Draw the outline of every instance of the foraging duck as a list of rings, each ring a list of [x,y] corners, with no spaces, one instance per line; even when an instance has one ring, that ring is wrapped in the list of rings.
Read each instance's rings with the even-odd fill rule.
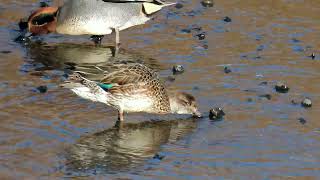
[[[94,35],[93,38],[96,43],[100,43],[103,36],[112,33],[113,30],[116,35],[116,47],[119,48],[120,42],[119,31],[126,29],[133,26],[143,24],[149,20],[150,20],[153,15],[164,7],[171,5],[175,3],[165,3],[160,0],[82,0],[68,0],[60,7],[44,7],[37,10],[31,14],[28,20],[28,29],[33,35],[50,33],[52,32],[56,32],[60,34],[75,35]]]
[[[161,114],[175,113],[178,114],[191,114],[201,118],[201,114],[198,110],[195,98],[190,94],[182,92],[168,93],[164,86],[159,79],[158,74],[147,67],[143,65],[139,64],[123,65],[122,63],[116,70],[105,75],[103,79],[99,82],[92,81],[85,78],[76,72],[70,75],[66,82],[61,86],[71,90],[78,95],[83,98],[97,102],[101,102],[118,110],[118,120],[123,121],[123,112],[143,112]]]

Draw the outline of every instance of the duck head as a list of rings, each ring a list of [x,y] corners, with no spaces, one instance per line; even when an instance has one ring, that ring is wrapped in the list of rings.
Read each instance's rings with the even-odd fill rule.
[[[35,35],[43,34],[47,34],[53,32],[55,32],[56,28],[57,19],[56,17],[58,9],[57,7],[43,7],[37,10],[29,16],[28,23],[28,31]]]
[[[191,114],[196,117],[202,117],[201,113],[199,112],[195,98],[190,94],[183,92],[176,92],[178,93],[170,94],[169,96],[171,111],[172,113],[181,114]]]

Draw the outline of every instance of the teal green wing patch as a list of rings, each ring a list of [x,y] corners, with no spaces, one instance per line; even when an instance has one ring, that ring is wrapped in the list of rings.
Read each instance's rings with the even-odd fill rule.
[[[111,84],[98,83],[97,85],[102,88],[102,89],[106,91],[113,87],[113,85]]]

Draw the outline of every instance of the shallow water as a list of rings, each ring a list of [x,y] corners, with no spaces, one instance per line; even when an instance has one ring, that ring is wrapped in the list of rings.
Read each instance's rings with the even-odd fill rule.
[[[87,36],[78,37],[54,35],[46,36],[29,43],[17,43],[13,41],[19,34],[17,22],[28,14],[39,5],[39,1],[10,1],[0,0],[0,175],[1,179],[41,178],[45,179],[56,178],[77,177],[81,179],[93,178],[122,179],[320,179],[320,149],[319,94],[320,85],[319,32],[320,27],[319,16],[320,4],[315,0],[305,1],[301,0],[257,1],[230,1],[216,0],[213,8],[205,8],[197,1],[181,1],[183,8],[179,9],[172,7],[165,9],[153,20],[144,25],[121,32],[122,50],[117,58],[112,58],[113,35],[108,36],[104,39],[102,47],[94,47]],[[198,120],[192,119],[187,116],[170,115],[162,116],[139,113],[126,115],[126,122],[121,129],[114,127],[117,114],[113,109],[81,99],[67,90],[58,87],[65,78],[65,74],[76,68],[94,74],[103,67],[116,62],[136,62],[143,63],[159,71],[163,78],[172,76],[171,67],[176,64],[185,66],[185,73],[174,76],[175,82],[167,82],[170,89],[187,91],[196,96],[201,110],[206,117]],[[209,109],[216,106],[224,108],[226,115],[222,121],[212,121],[207,118]],[[273,88],[277,81],[285,81],[291,89],[288,94],[278,94]],[[312,99],[313,107],[308,109],[292,104],[291,99],[300,102],[305,96]],[[47,92],[40,93],[37,86],[47,86]],[[196,35],[205,32],[205,39],[200,41]],[[224,66],[230,67],[232,72],[228,74],[224,73]],[[229,22],[222,21],[226,15],[233,21]],[[270,100],[260,96],[266,94],[272,95]],[[307,56],[313,53],[317,54],[314,60]],[[300,116],[305,119],[307,123],[299,122]],[[158,153],[163,159],[152,158]],[[54,0],[53,4],[62,3]]]

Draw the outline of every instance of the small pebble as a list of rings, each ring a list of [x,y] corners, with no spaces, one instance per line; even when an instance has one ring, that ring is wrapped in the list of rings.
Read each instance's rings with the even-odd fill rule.
[[[228,67],[224,67],[224,72],[227,74],[232,72],[232,70]]]
[[[172,68],[173,74],[179,74],[184,72],[184,67],[181,65],[177,65],[173,66],[173,70]]]
[[[272,96],[269,94],[262,94],[264,95],[259,95],[259,97],[269,99],[267,100],[271,100]]]
[[[302,106],[306,108],[312,107],[312,102],[309,98],[305,98],[301,103]]]
[[[307,121],[303,118],[301,117],[298,119],[301,124],[305,124]]]
[[[206,36],[205,37],[205,33],[201,33],[196,35],[197,36],[199,40],[204,40]]]
[[[226,16],[227,17],[224,17],[223,21],[228,22],[232,22],[232,19],[230,17]]]
[[[175,6],[176,9],[179,9],[183,8],[183,4],[179,3],[178,2]]]
[[[213,120],[217,120],[223,118],[223,117],[225,114],[223,110],[221,109],[223,108],[218,107],[216,108],[214,108],[209,111],[209,119]]]
[[[214,4],[213,0],[203,0],[201,3],[203,7],[213,7]]]
[[[289,91],[289,87],[285,84],[282,82],[277,82],[277,84],[275,86],[275,90],[280,93],[287,93]]]
[[[153,158],[153,159],[157,159],[160,160],[164,159],[165,156],[163,155],[159,155],[161,154],[156,153]]]
[[[311,59],[314,60],[315,58],[315,53],[312,53],[309,57],[313,58]]]
[[[47,91],[47,86],[40,86],[36,88],[40,93],[46,93]]]
[[[291,100],[291,103],[294,105],[298,105],[299,104],[296,100],[292,99],[294,100]]]

